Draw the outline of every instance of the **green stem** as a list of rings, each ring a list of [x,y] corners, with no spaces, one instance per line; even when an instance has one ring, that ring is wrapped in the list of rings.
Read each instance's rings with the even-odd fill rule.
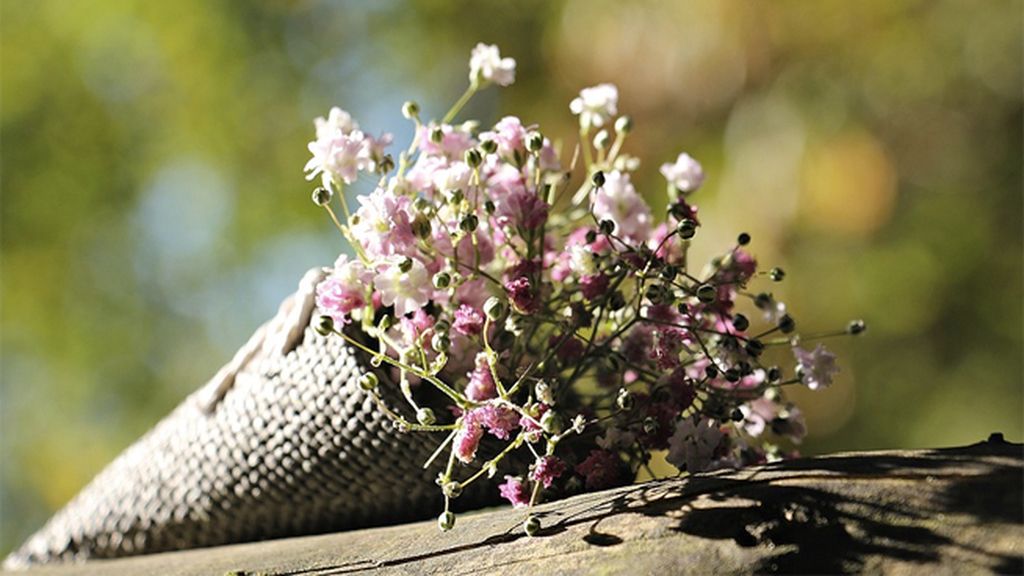
[[[480,87],[475,83],[471,83],[470,85],[445,115],[442,120],[443,125],[451,122],[477,91]]]

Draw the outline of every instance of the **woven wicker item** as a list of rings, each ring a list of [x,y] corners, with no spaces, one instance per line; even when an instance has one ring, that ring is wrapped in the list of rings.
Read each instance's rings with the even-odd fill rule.
[[[34,563],[107,558],[364,527],[436,516],[444,505],[434,480],[447,459],[441,458],[428,470],[421,468],[441,438],[429,434],[397,432],[367,393],[360,390],[355,380],[364,370],[365,355],[355,353],[340,337],[323,337],[314,330],[313,295],[323,272],[315,270],[306,275],[297,293],[285,301],[276,317],[258,330],[227,366],[114,461],[33,536],[5,560],[4,568],[24,567]],[[498,495],[492,484],[479,481],[453,502],[460,509],[480,507]],[[402,404],[396,386],[382,385],[381,394],[393,407]]]

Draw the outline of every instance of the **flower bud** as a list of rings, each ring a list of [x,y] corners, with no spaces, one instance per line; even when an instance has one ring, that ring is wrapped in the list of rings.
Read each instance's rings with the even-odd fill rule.
[[[484,314],[492,321],[498,321],[505,314],[505,305],[498,297],[491,297],[484,303]]]
[[[524,531],[528,537],[535,537],[540,531],[542,526],[539,518],[533,514],[527,517],[524,523]]]
[[[614,221],[606,219],[599,222],[599,228],[602,234],[611,235],[615,230],[615,225]]]
[[[617,393],[616,400],[616,405],[620,410],[629,411],[634,407],[635,401],[631,392],[624,388],[620,388]]]
[[[648,416],[642,421],[642,426],[644,433],[650,435],[658,431],[659,425],[656,419],[652,417]]]
[[[612,311],[616,311],[622,309],[626,305],[626,301],[624,295],[620,290],[616,290],[609,296],[607,304],[609,309]]]
[[[418,118],[420,110],[419,106],[416,102],[412,101],[406,101],[402,107],[402,115],[407,119],[411,119]]]
[[[376,168],[377,172],[382,174],[386,174],[392,171],[395,167],[395,162],[393,158],[390,154],[385,154],[380,160]]]
[[[765,346],[762,341],[756,339],[750,340],[746,343],[745,349],[748,355],[755,358],[761,355],[764,351]]]
[[[779,328],[782,332],[787,334],[793,332],[795,329],[795,321],[789,314],[785,314],[780,319],[778,325]]]
[[[677,228],[679,236],[683,239],[689,239],[696,235],[697,222],[690,218],[684,218],[679,224]]]
[[[408,272],[412,269],[413,265],[413,260],[405,256],[398,266],[400,271],[404,273]]]
[[[618,118],[615,123],[615,128],[616,132],[624,135],[628,134],[632,131],[633,127],[633,122],[631,117],[625,115]]]
[[[465,154],[465,161],[467,165],[474,169],[479,167],[482,163],[482,156],[480,151],[476,148],[472,148],[467,150]]]
[[[749,244],[751,240],[750,234],[744,232],[744,233],[739,234],[738,239],[737,237],[737,242],[740,246],[744,246]]]
[[[449,287],[451,283],[451,276],[446,272],[441,271],[434,275],[432,280],[434,288],[440,289],[444,289]]]
[[[443,332],[438,332],[433,335],[431,339],[431,348],[436,352],[447,352],[451,346],[451,341],[449,336]]]
[[[714,301],[717,295],[717,291],[715,287],[709,284],[703,284],[697,288],[696,295],[699,301],[703,303],[709,303]]]
[[[586,419],[582,414],[578,414],[573,418],[572,423],[572,430],[577,434],[582,434],[585,429],[587,424]]]
[[[528,135],[526,144],[529,151],[535,153],[540,152],[543,147],[544,141],[543,135],[538,132],[532,132]]]
[[[358,378],[358,383],[361,388],[366,391],[374,390],[379,385],[379,380],[375,373],[371,372],[367,372]]]
[[[773,281],[778,282],[782,281],[785,276],[785,273],[783,269],[778,267],[773,267],[770,272],[770,277]]]
[[[554,405],[554,395],[551,386],[546,381],[542,380],[535,384],[535,396],[537,400],[549,405]]]
[[[564,429],[564,423],[561,417],[553,410],[547,410],[540,419],[541,428],[546,432],[550,434],[560,434]]]
[[[442,491],[445,496],[451,499],[457,498],[461,495],[463,488],[462,483],[455,481],[445,483],[442,487]]]
[[[438,526],[441,531],[446,532],[450,530],[454,527],[455,523],[455,516],[451,511],[446,511],[438,517]]]
[[[460,225],[460,229],[465,232],[469,233],[474,232],[477,228],[479,224],[479,218],[474,214],[469,214],[461,220]]]
[[[862,320],[858,319],[850,322],[847,327],[847,333],[853,335],[857,335],[862,333],[867,330],[866,323]]]
[[[316,330],[321,336],[326,336],[334,332],[334,322],[332,317],[324,315],[320,317]]]
[[[600,188],[604,185],[605,181],[605,176],[602,171],[598,171],[593,174],[592,179],[593,184],[596,188]]]
[[[717,366],[713,364],[706,366],[705,371],[706,377],[709,379],[713,379],[717,377],[719,373]]]
[[[608,146],[610,142],[610,136],[607,130],[600,130],[594,137],[593,143],[596,148],[602,149]]]
[[[498,147],[497,143],[493,140],[489,139],[486,139],[480,142],[480,147],[484,152],[488,154],[492,154],[496,152]]]
[[[732,320],[732,325],[735,330],[741,332],[746,331],[749,327],[749,320],[742,314],[736,313]]]
[[[322,186],[315,188],[312,194],[312,201],[318,206],[325,206],[330,202],[333,196],[333,192],[325,187]]]
[[[429,135],[430,139],[433,143],[438,144],[442,142],[444,135],[442,128],[438,126],[434,126],[431,130]]]
[[[484,202],[484,207],[486,214],[490,215],[494,214],[496,210],[496,206],[492,200],[489,199]]]
[[[428,408],[419,408],[416,413],[417,422],[422,425],[427,426],[433,425],[436,421],[435,415],[432,409]]]
[[[772,366],[767,372],[767,378],[769,382],[777,382],[781,379],[782,375],[781,369],[776,366]]]
[[[735,422],[739,422],[744,420],[744,416],[742,411],[738,408],[734,408],[730,415],[730,419]]]

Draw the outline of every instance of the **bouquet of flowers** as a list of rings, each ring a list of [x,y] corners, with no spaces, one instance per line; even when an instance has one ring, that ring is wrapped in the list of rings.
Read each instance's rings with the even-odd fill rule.
[[[784,398],[787,385],[827,388],[838,369],[835,356],[820,344],[806,349],[786,308],[762,285],[783,280],[783,269],[759,270],[746,234],[700,269],[687,256],[701,225],[692,197],[705,178],[701,165],[685,153],[659,169],[667,181],[668,201],[663,219],[657,217],[630,179],[641,163],[624,149],[633,126],[629,117],[618,115],[618,91],[611,83],[584,89],[568,108],[579,119],[579,141],[566,157],[539,128],[510,115],[487,129],[475,121],[453,122],[472,95],[488,86],[513,84],[516,62],[481,43],[471,53],[468,89],[440,121],[424,121],[416,104],[408,101],[401,111],[416,127],[414,140],[395,158],[386,151],[393,137],[366,134],[346,111],[334,107],[326,118],[318,118],[306,172],[323,183],[312,194],[353,248],[353,255],[341,255],[317,290],[321,334],[334,334],[368,355],[373,369],[359,381],[399,430],[437,434],[438,446],[426,465],[441,457],[448,461],[437,481],[447,503],[438,521],[442,531],[452,528],[455,518],[448,505],[470,483],[508,471],[497,489],[515,507],[531,507],[543,498],[630,483],[658,451],[667,451],[666,460],[685,474],[762,462],[787,456],[765,437],[800,439],[806,431],[800,410]],[[379,179],[374,190],[349,207],[343,191],[362,174]],[[398,386],[408,406],[387,406],[378,392],[380,386]],[[766,358],[782,359],[772,348],[790,348],[789,366],[769,364]],[[854,320],[843,330],[814,336],[862,333],[865,324]],[[528,515],[524,528],[532,535],[541,527],[537,516]]]

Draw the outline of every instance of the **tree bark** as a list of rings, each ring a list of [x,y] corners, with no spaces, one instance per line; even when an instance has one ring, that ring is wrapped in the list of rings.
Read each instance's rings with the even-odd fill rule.
[[[563,574],[586,573],[631,574],[861,573],[930,574],[1000,573],[1021,574],[1024,570],[1024,448],[995,434],[987,441],[961,448],[838,454],[684,478],[675,478],[578,496],[536,508],[544,528],[532,539],[523,534],[524,510],[500,509],[460,516],[454,530],[442,534],[432,522],[161,554],[31,570],[30,574],[118,576],[132,574],[204,575],[421,574]]]

